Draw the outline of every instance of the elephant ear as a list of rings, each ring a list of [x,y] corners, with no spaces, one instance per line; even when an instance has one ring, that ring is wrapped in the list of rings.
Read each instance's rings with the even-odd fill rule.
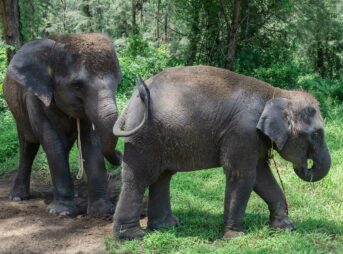
[[[287,107],[289,104],[289,100],[282,98],[276,98],[268,101],[265,106],[256,128],[269,137],[272,142],[274,142],[279,150],[282,150],[288,138],[290,133],[287,114]]]
[[[25,44],[19,51],[15,54],[10,63],[7,71],[7,75],[21,85],[26,89],[36,95],[45,105],[45,106],[49,106],[51,102],[53,94],[53,81],[51,75],[51,70],[48,64],[48,58],[50,57],[50,53],[52,49],[55,44],[55,41],[48,39],[41,39],[39,40],[35,40]]]

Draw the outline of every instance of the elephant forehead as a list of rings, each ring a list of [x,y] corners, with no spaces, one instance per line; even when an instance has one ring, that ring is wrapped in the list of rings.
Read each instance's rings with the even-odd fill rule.
[[[74,64],[80,68],[80,69],[84,67],[85,67],[88,72],[93,73],[115,73],[119,68],[114,51],[112,50],[101,50],[97,49],[91,52],[85,52],[79,51],[80,57],[78,62]]]
[[[115,73],[119,73],[120,71],[119,65],[117,59],[111,40],[107,37],[103,35],[99,34],[72,34],[74,35],[50,37],[58,42],[59,48],[57,59],[61,59],[60,62],[64,61],[66,66],[64,66],[57,62],[57,68],[64,72],[68,70],[66,68],[73,67],[79,69],[84,65],[86,69],[90,72],[95,73],[106,73],[110,72]]]

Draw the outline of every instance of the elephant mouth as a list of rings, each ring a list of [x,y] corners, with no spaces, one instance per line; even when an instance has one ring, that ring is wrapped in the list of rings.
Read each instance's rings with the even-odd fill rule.
[[[314,168],[314,162],[311,158],[307,159],[305,163],[298,165],[294,164],[293,167],[293,168],[295,172],[300,178],[304,178],[309,179],[310,182],[312,182],[313,175],[312,172]]]
[[[77,118],[78,118],[82,119],[87,117],[86,114],[85,110],[83,106],[80,106],[83,104],[76,104],[78,105],[74,105],[70,108],[69,113],[72,117]]]
[[[298,177],[307,182],[315,182],[320,180],[326,176],[330,168],[331,163],[330,159],[322,161],[317,159],[313,160],[312,159],[308,159],[304,165],[299,165],[301,166],[294,165],[294,170]]]

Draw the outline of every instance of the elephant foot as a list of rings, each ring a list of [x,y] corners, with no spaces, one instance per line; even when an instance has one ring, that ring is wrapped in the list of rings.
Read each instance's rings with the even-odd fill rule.
[[[224,230],[223,235],[223,239],[230,239],[238,237],[244,234],[244,230],[242,229],[234,229],[230,227],[226,226],[225,225],[223,232]]]
[[[122,240],[138,240],[143,238],[145,233],[144,232],[144,231],[140,226],[139,224],[134,226],[128,227],[124,225],[115,225],[114,223],[113,230],[113,235],[115,239]]]
[[[175,216],[172,214],[171,214],[166,217],[162,218],[156,218],[148,219],[148,228],[151,230],[156,230],[164,228],[175,227],[179,226],[179,219]]]
[[[52,214],[58,215],[69,216],[73,216],[77,215],[77,208],[74,202],[72,201],[59,201],[55,200],[49,204],[47,208],[48,212]]]
[[[9,199],[15,201],[17,201],[28,200],[30,197],[29,191],[25,188],[13,188],[9,195]]]
[[[88,203],[87,214],[93,217],[103,217],[112,216],[114,212],[114,206],[111,202],[110,200],[102,198],[96,200]]]
[[[290,231],[295,230],[295,226],[289,218],[288,216],[282,216],[284,217],[276,216],[272,218],[271,217],[270,223],[270,227],[273,229],[277,230],[281,229],[292,230]]]

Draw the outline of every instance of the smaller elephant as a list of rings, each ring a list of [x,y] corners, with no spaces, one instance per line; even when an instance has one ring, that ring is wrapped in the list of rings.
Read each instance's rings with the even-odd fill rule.
[[[121,165],[121,154],[115,151],[117,140],[113,135],[112,128],[117,118],[117,109],[115,101],[115,93],[122,75],[112,42],[107,36],[95,33],[54,36],[46,39],[33,40],[24,45],[15,55],[11,61],[4,81],[3,92],[8,105],[16,121],[20,150],[19,169],[10,196],[11,201],[29,199],[30,177],[33,161],[41,144],[46,154],[53,183],[54,200],[48,205],[48,211],[53,214],[70,215],[75,215],[77,210],[74,200],[74,187],[69,168],[69,153],[78,135],[80,136],[82,153],[84,158],[84,166],[88,182],[88,214],[98,216],[113,214],[114,206],[110,201],[107,192],[107,176],[104,163],[104,157],[114,165]],[[76,118],[80,123],[80,129],[78,134]]]
[[[228,239],[244,233],[242,222],[251,192],[255,191],[267,204],[270,212],[270,226],[277,229],[284,228],[292,230],[294,226],[289,217],[284,195],[270,169],[268,156],[270,149],[275,149],[284,159],[293,163],[295,172],[302,180],[310,182],[319,181],[328,173],[331,163],[331,159],[325,139],[322,117],[316,99],[308,93],[301,91],[289,91],[277,88],[258,80],[222,69],[204,66],[171,68],[148,79],[145,84],[143,80],[138,79],[138,90],[133,94],[125,110],[118,119],[113,130],[115,135],[126,137],[123,159],[122,179],[123,185],[113,220],[113,233],[116,238],[125,239],[134,239],[142,237],[144,233],[138,222],[145,188],[149,187],[148,228],[153,230],[178,225],[180,221],[172,214],[170,201],[169,186],[172,175],[179,172],[223,166],[226,177],[223,237]],[[308,160],[313,160],[313,166],[308,169]]]

